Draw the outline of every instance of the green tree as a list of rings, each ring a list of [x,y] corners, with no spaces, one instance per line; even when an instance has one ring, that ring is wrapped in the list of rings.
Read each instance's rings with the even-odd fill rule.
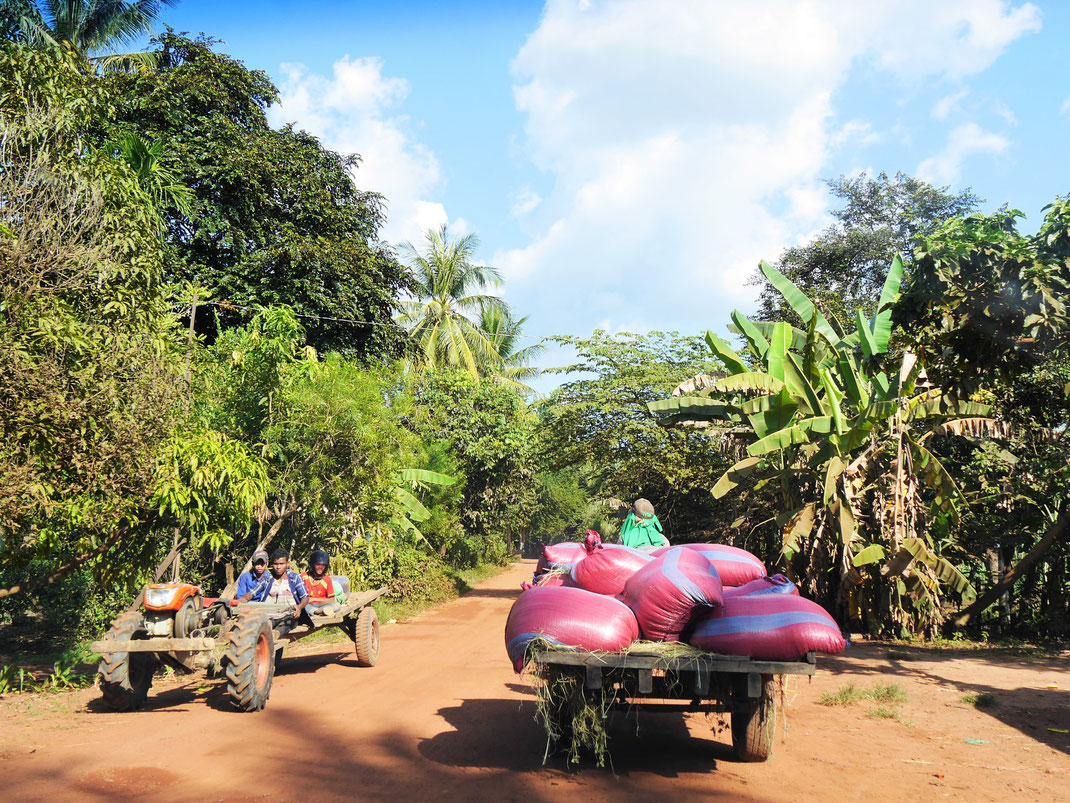
[[[445,223],[439,230],[427,230],[425,250],[421,252],[409,242],[402,247],[408,266],[413,274],[413,299],[406,302],[401,320],[409,329],[419,351],[422,366],[434,370],[461,369],[476,378],[500,371],[501,358],[496,349],[495,337],[482,330],[478,323],[481,315],[507,314],[504,304],[499,298],[482,292],[499,284],[501,276],[497,269],[473,262],[480,240],[473,234],[450,238]],[[504,341],[506,320],[503,316],[496,340]]]
[[[168,279],[202,285],[210,292],[217,315],[199,316],[197,331],[215,337],[216,329],[242,325],[247,318],[243,309],[287,305],[305,322],[308,343],[319,351],[337,350],[364,360],[401,355],[406,336],[392,319],[408,280],[389,248],[379,241],[383,199],[376,193],[357,189],[353,179],[360,157],[340,155],[324,148],[315,137],[288,126],[276,131],[268,125],[264,110],[279,97],[267,75],[213,50],[211,39],[190,40],[168,30],[155,41],[157,70],[130,75],[112,75],[104,79],[117,104],[115,131],[103,138],[117,140],[134,133],[145,142],[165,141],[170,165],[180,183],[192,189],[192,217],[176,206],[167,210]]]
[[[562,385],[537,405],[540,417],[540,465],[551,471],[570,469],[582,471],[588,495],[599,500],[632,500],[638,497],[650,498],[674,539],[721,527],[724,506],[718,506],[709,496],[708,490],[729,463],[710,432],[694,428],[668,429],[658,425],[658,420],[647,408],[647,403],[666,397],[680,383],[680,377],[698,373],[708,368],[708,356],[701,341],[674,333],[624,334],[613,336],[598,329],[590,338],[563,336],[550,339],[575,349],[577,362],[562,368],[548,369],[547,373],[580,375]]]
[[[117,47],[135,44],[141,37],[151,34],[165,7],[177,5],[179,0],[134,0],[130,2],[116,2],[112,0],[46,0],[40,3],[23,0],[4,0],[0,5],[0,14],[4,32],[11,38],[34,46],[68,51],[80,58],[87,58],[106,69],[127,69],[153,65],[153,58],[147,53],[113,54]]]
[[[534,395],[535,391],[525,383],[540,376],[541,371],[530,363],[545,352],[545,345],[541,342],[520,348],[520,341],[524,338],[523,325],[527,320],[527,316],[515,320],[509,309],[501,305],[485,306],[481,311],[478,328],[490,339],[494,349],[501,361],[501,366],[493,375],[494,380],[513,388],[525,394]]]
[[[867,316],[873,315],[884,282],[889,254],[902,254],[908,263],[916,243],[944,220],[973,212],[981,200],[968,189],[955,194],[900,173],[891,178],[882,172],[872,179],[864,173],[851,179],[843,176],[828,182],[832,195],[845,201],[843,208],[831,212],[836,221],[809,244],[786,249],[774,266],[815,302],[832,321],[846,323],[853,319],[855,309],[862,309]],[[756,319],[765,321],[793,321],[793,312],[776,290],[759,271],[752,281],[762,287]]]

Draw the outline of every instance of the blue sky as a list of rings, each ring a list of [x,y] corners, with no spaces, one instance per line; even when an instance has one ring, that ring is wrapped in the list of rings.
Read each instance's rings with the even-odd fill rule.
[[[972,187],[991,210],[1006,202],[1026,213],[1025,230],[1038,226],[1041,206],[1070,189],[1070,161],[1065,156],[1070,120],[1070,10],[1065,3],[986,0],[885,0],[879,4],[829,0],[655,0],[440,3],[185,1],[163,16],[174,28],[223,38],[220,49],[270,74],[283,93],[274,123],[295,121],[335,149],[364,155],[356,183],[385,194],[389,203],[388,240],[419,240],[423,229],[447,221],[457,231],[479,233],[482,259],[504,271],[504,293],[532,335],[648,330],[723,331],[731,308],[751,309],[756,289],[745,282],[760,258],[774,260],[784,247],[807,240],[828,224],[825,179],[842,173],[903,171],[957,189]],[[566,358],[551,352],[547,365]]]

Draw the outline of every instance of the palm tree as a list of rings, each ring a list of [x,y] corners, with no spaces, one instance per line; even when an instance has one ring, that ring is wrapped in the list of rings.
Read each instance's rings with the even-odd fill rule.
[[[501,274],[493,267],[476,264],[472,261],[480,240],[473,234],[450,238],[445,224],[438,230],[429,229],[425,234],[426,246],[422,254],[409,242],[401,247],[414,278],[413,299],[404,302],[401,321],[408,326],[423,358],[423,367],[434,370],[462,369],[475,378],[495,373],[502,362],[493,339],[480,328],[477,317],[487,310],[500,310],[507,313],[508,308],[500,298],[480,292],[500,284]]]
[[[154,54],[140,52],[117,54],[108,53],[118,47],[135,44],[140,37],[151,33],[164,7],[176,6],[179,0],[135,0],[128,2],[113,0],[49,0],[38,3],[21,0],[0,0],[0,14],[4,19],[4,28],[13,28],[14,37],[36,47],[45,47],[65,50],[90,61],[106,70],[125,70],[154,66]]]
[[[528,316],[515,320],[508,308],[491,307],[482,309],[479,326],[492,342],[501,360],[501,365],[494,379],[523,393],[534,396],[538,393],[524,382],[538,377],[542,371],[529,364],[546,350],[546,346],[541,342],[522,348],[517,348],[519,340],[523,337],[522,328]]]

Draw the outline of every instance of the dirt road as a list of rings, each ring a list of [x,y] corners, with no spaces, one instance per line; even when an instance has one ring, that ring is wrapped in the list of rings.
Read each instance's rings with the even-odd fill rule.
[[[268,709],[255,715],[229,711],[216,682],[158,682],[145,709],[129,715],[104,712],[91,689],[67,694],[0,698],[0,778],[5,800],[109,799],[148,796],[161,800],[493,799],[522,801],[728,798],[750,800],[862,799],[867,801],[941,798],[979,800],[1070,800],[1070,735],[1057,731],[1070,729],[1070,676],[1065,659],[979,658],[914,650],[889,654],[888,647],[853,646],[839,659],[820,659],[817,677],[788,684],[787,734],[780,733],[771,762],[753,765],[733,760],[728,732],[714,733],[715,722],[701,715],[645,714],[638,735],[627,723],[613,728],[611,744],[615,773],[586,764],[570,770],[558,759],[543,767],[544,734],[533,718],[533,696],[511,670],[502,642],[505,616],[532,564],[522,562],[465,596],[404,623],[383,627],[380,665],[369,670],[356,667],[350,644],[313,644],[314,653],[290,659],[276,678]],[[867,689],[881,683],[898,683],[908,698],[875,717],[872,700],[841,708],[819,705],[818,696],[848,683]],[[991,694],[995,704],[982,710],[963,697]]]

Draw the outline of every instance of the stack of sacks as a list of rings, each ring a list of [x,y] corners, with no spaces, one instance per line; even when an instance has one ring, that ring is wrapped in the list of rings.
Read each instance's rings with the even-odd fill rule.
[[[725,587],[737,587],[766,576],[766,569],[761,560],[746,550],[725,545],[709,544],[684,544],[683,548],[696,551],[704,555],[715,567]],[[664,547],[653,553],[656,558],[672,547]]]
[[[739,587],[726,588],[724,597],[741,596],[751,594],[785,594],[799,596],[799,592],[796,586],[782,574],[772,575],[753,580]]]
[[[573,565],[571,572],[571,580],[579,587],[594,593],[612,596],[620,595],[624,590],[625,584],[634,573],[654,560],[652,556],[632,548],[615,544],[599,544],[585,559]]]
[[[672,642],[679,641],[681,633],[697,615],[723,604],[722,584],[715,567],[700,553],[675,546],[635,572],[626,582],[622,599],[635,614],[643,639]]]
[[[620,651],[639,638],[639,630],[635,617],[629,607],[613,597],[593,593],[576,588],[558,587],[542,588],[536,587],[522,593],[512,607],[506,625],[505,638],[508,655],[516,672],[522,672],[527,645],[535,638],[541,638],[554,644],[573,647],[583,651]]]
[[[584,541],[580,543],[568,542],[543,546],[543,553],[538,562],[534,576],[537,583],[537,578],[551,571],[569,571],[577,563],[583,559],[601,544],[601,539],[598,533],[592,530],[587,530]]]
[[[834,655],[843,650],[846,644],[836,623],[823,608],[809,600],[785,593],[725,595],[723,607],[714,609],[699,620],[687,642],[701,649],[729,655],[747,656],[761,660],[801,660],[810,650]]]

